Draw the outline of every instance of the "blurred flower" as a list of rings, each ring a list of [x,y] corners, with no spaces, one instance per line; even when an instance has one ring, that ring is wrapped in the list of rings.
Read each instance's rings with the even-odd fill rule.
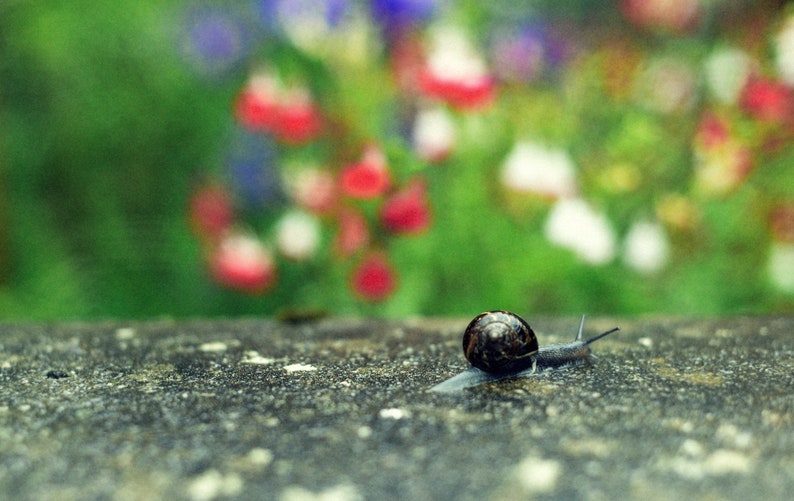
[[[514,147],[503,164],[501,171],[501,180],[504,186],[512,190],[520,192],[534,193],[552,199],[571,196],[575,194],[577,189],[573,162],[565,151],[560,149],[548,148],[538,144],[529,142],[519,142]]]
[[[204,239],[215,240],[231,226],[234,220],[234,208],[229,193],[220,184],[213,183],[202,186],[192,194],[189,204],[189,218],[194,231]]]
[[[782,80],[790,86],[794,86],[794,15],[789,15],[782,24],[775,40],[775,53],[777,70]]]
[[[292,199],[300,206],[316,214],[325,214],[331,211],[336,204],[337,192],[334,176],[331,172],[325,169],[313,168],[301,168],[296,171],[287,173],[285,179],[286,185]]]
[[[239,123],[253,131],[272,133],[279,141],[290,144],[300,144],[312,140],[321,132],[322,122],[320,113],[307,90],[299,87],[283,89],[279,81],[270,73],[258,73],[251,76],[246,86],[241,92],[235,104],[235,114]]]
[[[276,128],[274,132],[277,138],[283,142],[290,144],[301,144],[312,140],[321,132],[322,124],[321,115],[319,110],[306,89],[293,89],[285,94],[280,106]]]
[[[248,35],[240,20],[219,8],[212,8],[203,6],[191,10],[186,16],[183,39],[183,52],[188,60],[201,72],[210,75],[217,75],[228,71],[244,58],[248,50]]]
[[[290,259],[297,261],[303,261],[312,257],[315,253],[320,241],[320,224],[316,218],[304,212],[297,210],[292,210],[283,215],[276,225],[276,245],[280,253]]]
[[[783,83],[761,77],[753,76],[747,81],[740,98],[740,105],[744,111],[760,121],[774,123],[785,123],[791,121],[794,117],[794,94],[791,88]]]
[[[340,173],[340,187],[343,194],[352,198],[367,199],[372,199],[384,194],[391,185],[391,176],[386,163],[386,159],[381,150],[374,145],[366,148],[359,161],[345,166]]]
[[[422,92],[429,97],[441,100],[460,110],[476,110],[491,104],[495,98],[496,91],[494,79],[489,73],[481,56],[474,48],[467,37],[459,30],[452,28],[438,28],[433,32],[426,66],[419,75],[419,85]]]
[[[633,23],[640,27],[677,33],[684,33],[692,30],[697,27],[703,15],[703,5],[701,0],[622,0],[620,6],[625,16]]]
[[[445,160],[454,148],[456,140],[456,130],[451,116],[446,110],[440,107],[422,109],[416,116],[413,128],[413,145],[419,157],[425,161],[433,163]]]
[[[392,233],[399,234],[414,234],[421,233],[430,226],[430,210],[426,194],[426,182],[422,179],[417,178],[410,181],[407,185],[388,197],[381,208],[380,217],[383,226]]]
[[[433,16],[440,1],[438,0],[371,0],[370,3],[373,18],[378,22],[385,27],[387,34],[396,33],[400,33],[408,30],[416,25],[429,20]]]
[[[552,37],[545,25],[537,23],[519,28],[504,28],[495,32],[491,44],[491,49],[494,71],[500,79],[510,82],[522,82],[535,80],[544,70],[560,64],[563,60],[566,48],[561,41]]]
[[[249,78],[246,86],[239,95],[235,104],[235,114],[238,121],[250,130],[270,132],[275,129],[278,114],[280,85],[274,76],[268,73],[256,73]]]
[[[322,51],[323,45],[333,30],[338,27],[350,10],[352,3],[348,0],[260,0],[263,14],[267,19],[270,26],[281,30],[296,46],[306,51],[314,53]]]
[[[719,103],[730,105],[735,104],[751,73],[754,69],[755,64],[751,57],[741,49],[730,47],[724,47],[714,51],[708,58],[705,63],[706,82],[711,93]]]
[[[770,213],[769,222],[772,238],[776,241],[785,242],[794,244],[794,202],[777,204]]]
[[[276,280],[276,267],[271,255],[267,248],[256,238],[244,233],[235,232],[227,235],[214,250],[210,257],[210,266],[211,272],[216,281],[223,286],[251,293],[262,293],[274,285]]]
[[[651,62],[640,74],[636,84],[635,91],[641,103],[653,110],[664,113],[671,113],[685,111],[691,108],[695,102],[697,86],[697,80],[693,68],[684,61],[670,57],[664,57]]]
[[[632,225],[625,239],[623,258],[627,266],[641,273],[648,274],[655,273],[665,266],[669,257],[669,241],[663,227],[658,222],[638,221]]]
[[[276,153],[270,140],[261,138],[242,130],[233,140],[227,163],[227,171],[233,193],[248,205],[255,208],[265,206],[281,199],[282,195],[282,189],[277,170],[277,163]]]
[[[695,166],[695,182],[698,189],[709,194],[723,195],[738,187],[746,178],[754,167],[754,160],[751,150],[739,140],[733,136],[730,130],[730,124],[723,118],[712,113],[707,113],[701,120],[696,133],[694,142]]]
[[[776,288],[788,293],[794,293],[794,203],[790,202],[776,205],[771,211],[769,220],[772,239],[767,265],[767,271],[771,281]]]
[[[634,85],[637,79],[637,73],[645,56],[636,45],[628,41],[613,41],[594,55],[601,61],[599,65],[606,91],[611,98],[621,100],[630,97]]]
[[[351,285],[355,293],[365,300],[378,301],[385,299],[392,294],[396,287],[396,274],[384,252],[375,251],[365,256],[353,271],[351,279]]]
[[[545,234],[547,239],[554,244],[571,250],[581,259],[592,264],[603,264],[611,260],[615,253],[615,234],[608,220],[604,214],[596,211],[585,201],[579,198],[570,198],[557,201],[549,214],[545,227]]]
[[[780,290],[789,293],[794,293],[794,243],[788,242],[773,242],[770,248],[767,266],[767,272],[773,285]]]
[[[340,209],[338,220],[338,229],[334,243],[334,247],[338,254],[344,257],[348,257],[352,255],[369,244],[370,236],[367,221],[363,214],[354,208],[345,206]]]
[[[682,232],[691,232],[700,223],[701,217],[698,206],[689,198],[679,194],[667,194],[659,200],[656,206],[656,211],[657,217],[669,227]]]

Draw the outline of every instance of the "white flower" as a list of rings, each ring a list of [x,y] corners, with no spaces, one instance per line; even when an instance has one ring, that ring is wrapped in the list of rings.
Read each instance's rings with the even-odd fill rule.
[[[666,233],[661,225],[656,222],[640,221],[633,224],[625,238],[623,259],[626,265],[642,273],[653,273],[661,269],[667,263],[669,256],[669,245]]]
[[[285,257],[299,261],[307,259],[313,256],[318,246],[320,238],[320,224],[316,218],[302,211],[291,211],[282,216],[276,227],[276,244],[279,250]]]
[[[564,150],[548,148],[534,143],[524,142],[516,144],[502,166],[501,181],[506,187],[518,191],[536,193],[553,198],[569,197],[576,193],[575,169],[572,160]]]
[[[448,81],[458,81],[463,82],[480,80],[488,75],[488,70],[482,57],[472,45],[467,37],[461,30],[451,27],[438,27],[431,33],[431,46],[428,59],[428,66],[431,72],[439,78]]]
[[[713,52],[705,62],[705,77],[709,90],[718,102],[729,105],[736,102],[754,66],[753,59],[745,52],[737,48],[725,47]]]
[[[664,57],[653,61],[639,76],[635,90],[641,102],[649,108],[662,113],[672,113],[686,110],[692,107],[695,101],[695,95],[697,80],[692,67],[684,61],[670,57]]]
[[[771,245],[770,253],[767,265],[767,270],[771,281],[779,290],[789,293],[794,293],[794,243],[776,242]]]
[[[604,214],[597,212],[585,201],[579,198],[559,200],[552,209],[546,222],[545,231],[546,238],[554,244],[570,249],[584,261],[594,264],[602,264],[611,260],[615,253],[615,235],[608,220]]]
[[[454,146],[456,139],[456,133],[455,126],[449,113],[443,107],[437,107],[420,111],[415,118],[413,133],[413,143],[419,157],[430,162],[442,160],[447,156]]]
[[[776,58],[777,69],[783,81],[790,85],[794,85],[794,15],[791,15],[783,24],[775,40]]]

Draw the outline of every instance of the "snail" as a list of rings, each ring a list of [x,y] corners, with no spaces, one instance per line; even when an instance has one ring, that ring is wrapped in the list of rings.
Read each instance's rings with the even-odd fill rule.
[[[431,388],[433,392],[451,392],[475,386],[484,383],[514,377],[525,377],[548,370],[584,364],[590,361],[591,355],[590,344],[606,336],[619,330],[618,326],[586,340],[582,339],[585,316],[582,317],[577,335],[572,342],[539,347],[537,337],[527,322],[518,315],[507,311],[495,310],[481,313],[470,322],[463,335],[463,350],[465,356],[472,366],[467,370]]]

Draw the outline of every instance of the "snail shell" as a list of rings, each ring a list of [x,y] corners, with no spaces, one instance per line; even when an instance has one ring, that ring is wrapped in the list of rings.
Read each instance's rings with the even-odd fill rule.
[[[482,313],[475,317],[469,324],[465,331],[463,338],[463,348],[465,356],[472,365],[486,372],[495,373],[516,371],[532,366],[532,355],[538,352],[539,347],[537,337],[527,322],[517,315],[506,311],[496,310]]]

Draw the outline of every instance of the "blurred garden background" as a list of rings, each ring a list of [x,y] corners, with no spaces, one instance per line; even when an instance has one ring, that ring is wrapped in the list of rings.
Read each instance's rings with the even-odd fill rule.
[[[794,312],[794,6],[772,0],[490,0],[248,0],[220,1],[4,0],[0,5],[0,320],[276,315],[298,317],[324,314],[389,316],[474,314],[494,307],[535,314],[718,314]]]

